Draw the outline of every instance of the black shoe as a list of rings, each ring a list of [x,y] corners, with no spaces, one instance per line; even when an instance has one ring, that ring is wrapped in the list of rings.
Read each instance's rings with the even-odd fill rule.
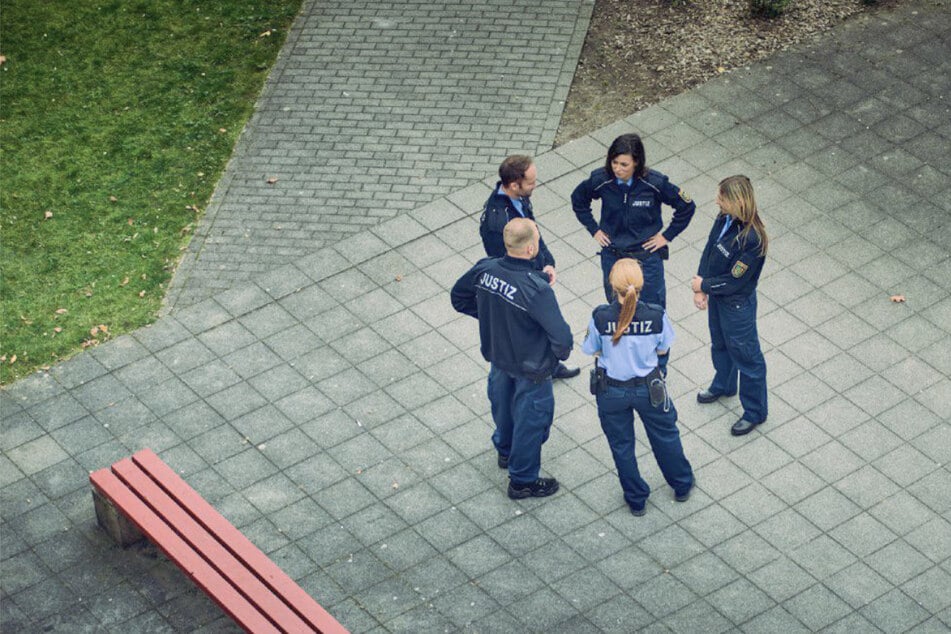
[[[741,418],[731,427],[731,434],[735,436],[741,436],[750,433],[755,427],[762,423],[754,423],[745,419]]]
[[[638,509],[632,508],[634,507],[629,507],[632,515],[638,517],[644,516],[646,513],[646,505],[645,507]]]
[[[683,493],[679,494],[675,493],[675,502],[685,502],[690,498],[694,485],[692,483],[690,487]]]
[[[581,371],[580,367],[574,367],[572,368],[567,366],[563,363],[559,363],[554,372],[553,378],[558,379],[567,379],[575,377],[579,375]]]
[[[559,484],[555,478],[540,478],[534,482],[529,484],[517,484],[510,482],[508,489],[508,496],[512,499],[522,499],[530,497],[544,497],[549,496],[555,493],[559,490]]]
[[[722,394],[714,393],[709,390],[703,390],[697,394],[697,399],[698,403],[705,404],[713,403],[723,396],[733,396]]]
[[[509,456],[505,456],[500,453],[499,452],[497,460],[497,464],[500,469],[507,469],[509,461]]]

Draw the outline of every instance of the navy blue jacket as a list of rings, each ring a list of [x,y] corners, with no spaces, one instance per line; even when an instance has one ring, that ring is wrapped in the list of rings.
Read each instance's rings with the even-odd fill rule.
[[[484,358],[502,370],[513,375],[540,381],[551,376],[559,360],[567,359],[572,349],[573,338],[569,325],[565,322],[546,276],[535,269],[532,261],[506,256],[502,258],[486,258],[479,261],[457,281],[451,291],[451,302],[456,311],[475,317],[479,320],[481,351]]]
[[[666,175],[649,169],[646,178],[635,176],[631,187],[619,185],[614,175],[602,167],[593,171],[590,176],[576,187],[571,196],[572,208],[578,219],[593,236],[599,229],[606,233],[616,248],[637,250],[643,242],[660,232],[663,227],[661,204],[666,204],[675,210],[670,224],[663,234],[668,241],[672,240],[687,227],[696,209],[696,205],[685,192],[669,182]],[[601,200],[600,223],[594,220],[591,202],[597,199]]]
[[[529,198],[521,198],[523,215],[518,212],[508,195],[499,193],[500,180],[496,185],[484,206],[480,222],[480,234],[486,254],[490,257],[498,258],[506,255],[503,238],[503,230],[508,221],[515,218],[524,217],[534,221],[533,209]],[[535,266],[539,271],[548,265],[555,266],[555,260],[544,242],[540,237],[538,254],[534,260]]]
[[[732,297],[747,297],[755,291],[765,260],[765,256],[760,255],[760,239],[754,231],[750,231],[745,242],[737,237],[744,225],[735,219],[722,238],[718,238],[728,216],[720,214],[714,223],[700,261],[697,274],[703,278],[701,289],[709,295],[724,299]]]

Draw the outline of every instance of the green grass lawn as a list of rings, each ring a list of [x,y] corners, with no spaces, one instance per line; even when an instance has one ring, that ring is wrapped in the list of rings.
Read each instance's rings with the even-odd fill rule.
[[[154,321],[176,263],[217,182],[302,0],[206,0],[194,3],[168,0],[48,1],[6,0],[0,13],[0,53],[7,58],[0,71],[0,300],[3,309],[0,336],[0,383],[7,383],[96,343]]]

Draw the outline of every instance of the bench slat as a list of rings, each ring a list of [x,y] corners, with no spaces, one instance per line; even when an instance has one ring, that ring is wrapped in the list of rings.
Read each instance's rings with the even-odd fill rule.
[[[102,469],[90,475],[90,480],[100,493],[116,506],[157,546],[173,561],[227,613],[246,631],[257,633],[279,633],[278,628],[264,617],[246,598],[239,593],[212,567],[140,499],[109,469]]]
[[[251,571],[201,525],[131,460],[127,458],[112,465],[112,471],[150,507],[168,525],[244,596],[283,631],[292,632],[312,631],[311,627],[292,610],[277,596]],[[208,589],[202,588],[210,593],[218,588]]]
[[[332,615],[325,610],[292,579],[219,513],[153,452],[147,448],[133,454],[131,459],[185,509],[210,533],[252,571],[292,609],[306,621],[315,630],[323,634],[350,634]]]

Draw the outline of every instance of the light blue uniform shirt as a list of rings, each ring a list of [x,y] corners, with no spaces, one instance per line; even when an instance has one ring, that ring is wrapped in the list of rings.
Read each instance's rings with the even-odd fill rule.
[[[721,240],[731,225],[732,224],[733,216],[727,215],[724,224],[723,228],[722,228],[717,241]]]
[[[520,216],[525,217],[523,210],[523,201],[519,198],[513,198],[507,195],[504,191],[500,185],[497,191],[498,194],[508,196],[516,210]]]
[[[590,356],[600,351],[599,366],[605,369],[608,376],[616,380],[623,381],[638,377],[645,377],[658,366],[658,351],[667,352],[673,344],[675,337],[672,325],[665,311],[662,316],[663,324],[662,332],[654,334],[642,331],[644,327],[638,325],[652,322],[639,322],[635,319],[617,344],[613,344],[611,333],[601,334],[593,316],[590,321],[587,334],[582,346],[582,351]]]

